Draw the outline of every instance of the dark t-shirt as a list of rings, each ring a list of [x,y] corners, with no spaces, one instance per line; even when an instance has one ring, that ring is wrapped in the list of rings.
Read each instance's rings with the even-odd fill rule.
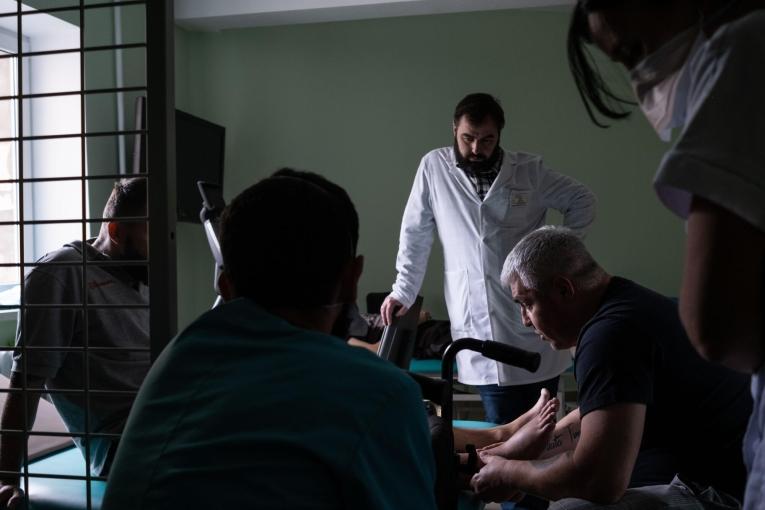
[[[597,312],[581,331],[576,350],[575,371],[579,394],[579,408],[582,416],[615,403],[641,403],[646,405],[646,417],[642,441],[630,483],[632,487],[670,482],[677,472],[697,482],[712,485],[741,498],[746,474],[741,453],[741,442],[752,405],[747,377],[703,360],[692,347],[680,322],[676,302],[623,278],[613,277]]]

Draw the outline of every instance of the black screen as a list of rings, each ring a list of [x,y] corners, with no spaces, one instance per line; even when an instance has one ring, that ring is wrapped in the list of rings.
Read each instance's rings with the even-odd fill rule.
[[[194,222],[200,223],[199,214],[202,207],[202,200],[197,185],[197,181],[205,181],[223,186],[224,153],[225,143],[225,128],[200,118],[181,111],[176,110],[176,165],[178,221]]]

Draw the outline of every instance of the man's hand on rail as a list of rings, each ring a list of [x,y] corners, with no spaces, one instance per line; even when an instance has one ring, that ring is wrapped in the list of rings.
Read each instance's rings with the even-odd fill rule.
[[[390,325],[393,319],[394,313],[396,317],[403,316],[408,311],[408,307],[403,306],[400,302],[389,295],[385,299],[381,307],[380,311],[384,325],[386,326]]]

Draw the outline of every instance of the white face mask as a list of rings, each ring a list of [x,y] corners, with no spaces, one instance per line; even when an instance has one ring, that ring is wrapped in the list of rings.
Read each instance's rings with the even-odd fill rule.
[[[630,80],[641,108],[661,139],[666,142],[670,140],[672,128],[681,127],[685,122],[685,107],[687,99],[689,82],[687,70],[687,63],[690,56],[698,46],[700,26],[693,26],[679,34],[637,64],[630,72]]]

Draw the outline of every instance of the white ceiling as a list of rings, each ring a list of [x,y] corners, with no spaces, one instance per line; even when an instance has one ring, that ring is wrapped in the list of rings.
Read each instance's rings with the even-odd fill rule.
[[[420,15],[522,8],[539,8],[574,4],[572,0],[174,0],[176,23],[182,27],[195,30],[214,31],[226,29],[276,25],[283,25]]]

